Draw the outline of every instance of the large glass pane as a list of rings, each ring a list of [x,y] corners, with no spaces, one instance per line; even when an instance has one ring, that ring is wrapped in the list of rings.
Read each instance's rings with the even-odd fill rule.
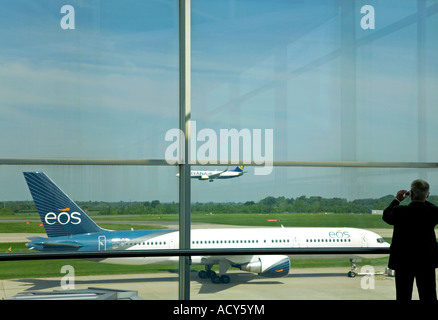
[[[309,1],[193,1],[193,54],[193,97],[192,112],[198,131],[207,127],[218,134],[221,129],[273,129],[273,160],[331,161],[434,161],[436,149],[431,145],[438,116],[435,106],[437,69],[434,57],[437,53],[436,20],[436,2],[406,1],[374,1],[366,5],[354,1]]]
[[[16,1],[6,4],[0,14],[0,36],[4,45],[0,48],[0,71],[1,121],[0,158],[25,159],[39,158],[114,159],[164,159],[168,143],[165,138],[167,131],[178,126],[178,2],[164,0],[151,2],[135,1],[124,3],[117,1],[100,1],[88,3],[81,1],[33,1]],[[33,165],[23,166],[12,165],[0,167],[0,227],[0,246],[3,253],[11,254],[44,248],[55,251],[84,248],[103,251],[118,248],[134,249],[149,247],[169,249],[178,247],[178,180],[176,167],[154,166],[98,166],[94,165],[60,166]],[[1,262],[2,297],[10,297],[21,291],[67,289],[61,285],[67,276],[75,280],[75,290],[94,286],[138,291],[143,299],[161,298],[155,292],[163,292],[167,298],[177,298],[178,278],[177,256],[166,261],[148,265],[107,264],[78,260],[66,260]],[[65,206],[59,206],[39,217],[22,172],[44,172],[85,211],[73,212]],[[44,223],[55,226],[70,226],[86,221],[85,214],[101,228],[127,234],[113,238],[114,233],[80,233],[81,237],[98,237],[88,242],[76,239],[70,231],[65,231],[71,239],[58,239],[53,235],[48,237]],[[145,236],[131,238],[131,234],[142,234],[144,228],[148,235],[163,231],[177,236],[171,241],[146,241]],[[162,272],[159,276],[145,279],[143,272]]]
[[[170,128],[178,127],[178,36],[177,3],[166,1],[132,1],[128,3],[117,1],[94,2],[70,1],[68,6],[56,1],[16,1],[6,4],[0,12],[0,35],[3,45],[0,51],[1,134],[0,146],[3,158],[139,158],[163,158],[165,147],[165,133]]]
[[[2,252],[12,255],[19,253],[96,251],[158,249],[175,249],[178,245],[178,187],[175,167],[73,166],[8,166],[0,168],[0,193],[1,197],[0,216],[0,247]],[[176,299],[178,286],[178,257],[173,257],[158,259],[151,257],[146,259],[142,258],[82,260],[0,261],[1,298],[9,298],[19,294],[27,295],[34,291],[53,292],[53,290],[75,290],[93,287],[134,291],[143,299]],[[85,213],[73,212],[73,208],[56,208],[49,212],[43,212],[40,217],[22,172],[45,172]],[[52,236],[49,232],[59,228],[88,223],[85,215],[89,216],[105,232],[87,233],[72,233],[67,236],[60,235]],[[36,190],[42,192],[49,192],[43,185],[37,185]],[[57,209],[64,210],[57,220],[53,217],[57,213]],[[54,229],[46,229],[47,224]],[[164,233],[168,238],[160,238]]]
[[[212,182],[194,180],[192,184],[192,246],[196,248],[296,248],[329,247],[350,248],[356,240],[359,248],[368,247],[388,246],[392,238],[392,227],[382,220],[382,212],[390,204],[399,189],[408,189],[413,180],[421,177],[431,183],[430,201],[437,203],[438,199],[437,173],[432,169],[356,168],[330,168],[274,167],[274,174],[260,177],[253,175],[251,167],[243,176],[226,180],[216,179]],[[216,274],[228,276],[230,282],[226,284],[212,283],[212,279],[192,276],[192,299],[241,299],[243,294],[248,299],[372,299],[395,299],[394,277],[387,268],[388,255],[339,254],[323,255],[291,255],[278,253],[278,257],[268,260],[270,256],[259,254],[240,256],[228,255],[221,258],[232,262],[229,269],[221,269],[219,259],[213,265],[198,263],[194,257],[192,269],[202,271],[211,268]],[[288,275],[276,278],[274,274],[268,275],[257,269],[248,270],[246,263],[258,261],[271,267],[283,265],[285,256],[290,263]],[[350,271],[355,273],[356,277],[349,276]],[[418,300],[418,295],[414,291],[414,298]]]

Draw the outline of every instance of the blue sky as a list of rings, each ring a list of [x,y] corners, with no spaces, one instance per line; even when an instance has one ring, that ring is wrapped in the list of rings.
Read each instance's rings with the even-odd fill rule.
[[[438,135],[437,80],[438,17],[435,13],[427,19],[424,55],[420,55],[426,71],[419,82],[417,28],[409,19],[417,10],[416,1],[356,1],[352,20],[358,45],[350,44],[346,54],[340,54],[342,39],[341,1],[245,1],[192,0],[192,117],[198,128],[225,129],[274,129],[274,160],[325,161],[355,160],[362,161],[437,161],[438,151],[433,138]],[[93,158],[162,159],[169,144],[164,138],[167,130],[178,127],[178,17],[176,1],[68,1],[75,9],[75,30],[63,30],[59,23],[62,17],[59,1],[15,1],[2,6],[0,14],[0,36],[4,45],[0,48],[0,89],[1,135],[0,146],[2,158]],[[269,195],[295,197],[306,195],[355,198],[374,197],[394,192],[398,184],[407,184],[418,175],[433,179],[437,174],[418,170],[301,168],[276,168],[270,176],[254,176],[254,168],[248,168],[248,173],[241,179],[211,183],[193,182],[192,194],[194,201],[237,201],[258,200]],[[83,187],[71,189],[80,199],[149,200],[176,201],[175,168],[72,168],[48,167],[44,169],[66,184],[73,180]],[[4,178],[0,184],[0,200],[28,197],[20,171],[41,168],[19,167],[1,167],[0,172]],[[355,94],[343,98],[343,67],[355,60]],[[366,3],[375,7],[376,30],[360,29],[360,7]],[[423,85],[423,110],[418,105],[419,83]],[[354,135],[354,142],[342,143],[344,135]],[[428,1],[427,6],[436,6],[438,1]],[[345,123],[352,123],[352,128],[347,129]],[[394,23],[406,21],[403,27]],[[342,122],[346,115],[354,117]],[[346,111],[350,105],[354,113]]]

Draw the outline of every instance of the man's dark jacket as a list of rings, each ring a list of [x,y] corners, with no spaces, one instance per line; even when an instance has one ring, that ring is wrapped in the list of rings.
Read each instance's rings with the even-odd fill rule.
[[[426,267],[438,267],[438,247],[434,229],[438,222],[438,207],[429,202],[412,201],[408,206],[400,205],[399,201],[395,199],[391,203],[384,211],[383,216],[383,220],[387,223],[394,226],[392,242],[390,249],[390,256],[388,266],[391,269],[396,270],[399,268],[412,268],[416,269]]]

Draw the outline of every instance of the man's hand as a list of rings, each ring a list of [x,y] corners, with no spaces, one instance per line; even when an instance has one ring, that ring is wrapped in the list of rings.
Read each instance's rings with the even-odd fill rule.
[[[407,190],[399,190],[396,195],[396,199],[400,201],[401,202],[409,196],[405,194],[409,191]]]

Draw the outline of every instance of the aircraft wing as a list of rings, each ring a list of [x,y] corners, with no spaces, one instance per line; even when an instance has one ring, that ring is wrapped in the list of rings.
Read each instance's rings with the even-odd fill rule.
[[[224,171],[219,172],[208,176],[208,179],[214,179],[219,177],[220,175],[228,170],[228,166]]]
[[[237,265],[244,264],[249,262],[253,259],[254,255],[229,255],[219,256],[213,255],[215,256],[204,256],[192,257],[194,260],[199,259],[198,263],[205,264],[217,265],[225,267],[226,266],[227,268],[232,265]]]

